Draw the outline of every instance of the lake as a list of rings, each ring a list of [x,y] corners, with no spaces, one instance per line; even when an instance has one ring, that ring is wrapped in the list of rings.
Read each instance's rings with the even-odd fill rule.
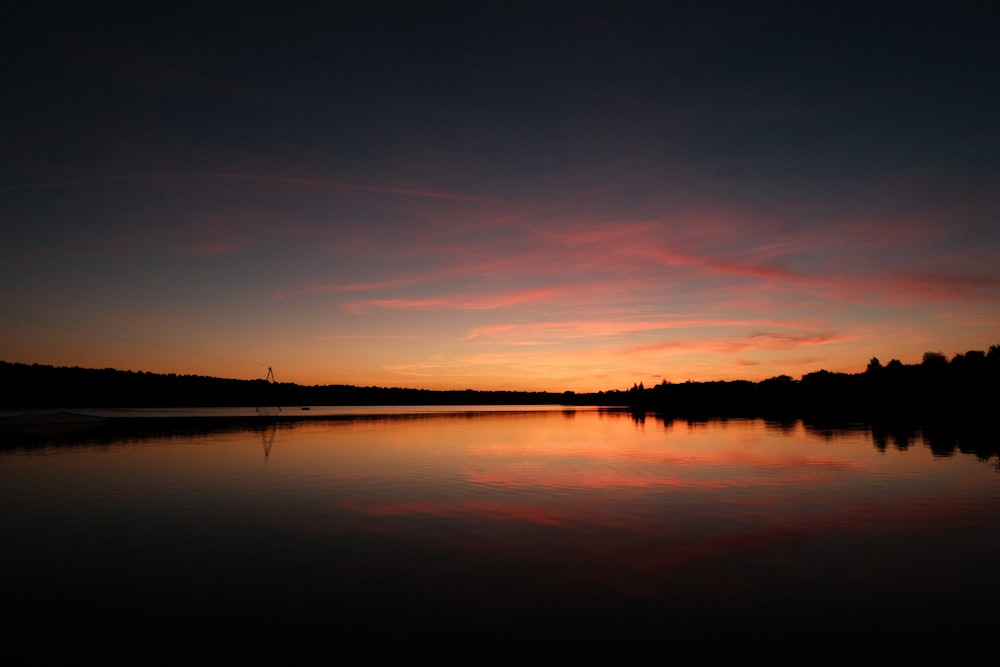
[[[244,630],[345,641],[374,631],[383,641],[469,638],[506,645],[527,639],[569,642],[578,649],[613,638],[628,644],[729,641],[736,636],[770,642],[805,638],[845,648],[872,638],[913,647],[992,636],[1000,594],[1000,472],[995,431],[962,434],[752,420],[668,421],[596,407],[319,408],[260,417],[238,411],[88,411],[96,417],[115,416],[112,427],[0,432],[0,569],[6,610],[27,626],[200,631],[239,619]]]

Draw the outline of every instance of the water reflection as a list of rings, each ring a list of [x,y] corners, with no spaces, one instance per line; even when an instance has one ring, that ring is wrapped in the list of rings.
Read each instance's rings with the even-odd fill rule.
[[[277,429],[277,422],[273,420],[264,420],[259,427],[261,435],[265,459],[267,459],[270,453],[274,440]]]
[[[704,633],[730,633],[763,623],[784,631],[828,633],[850,621],[906,630],[942,609],[964,609],[1000,594],[993,572],[1000,549],[996,438],[966,431],[947,435],[899,428],[752,420],[685,422],[594,410],[553,410],[510,413],[416,414],[238,422],[118,423],[74,433],[4,433],[0,461],[1,531],[11,546],[0,557],[10,601],[33,613],[79,618],[97,605],[117,621],[249,614],[297,624],[362,630],[377,627],[419,633],[608,633],[681,638]]]

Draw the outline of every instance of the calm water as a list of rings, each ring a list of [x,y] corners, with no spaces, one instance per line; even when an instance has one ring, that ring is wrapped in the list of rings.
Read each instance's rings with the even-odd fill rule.
[[[386,636],[545,636],[657,638],[726,637],[743,630],[774,635],[807,634],[841,643],[876,634],[884,638],[969,637],[993,630],[1000,593],[1000,483],[995,434],[932,440],[920,432],[875,432],[863,426],[828,429],[753,421],[668,422],[593,409],[441,410],[418,415],[411,410],[313,410],[309,419],[125,428],[46,436],[0,433],[0,564],[6,605],[23,617],[78,625],[155,626],[243,617],[255,627],[313,628],[342,637],[375,630]]]

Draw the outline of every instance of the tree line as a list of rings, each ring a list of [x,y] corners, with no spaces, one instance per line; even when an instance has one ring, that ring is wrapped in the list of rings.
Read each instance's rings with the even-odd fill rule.
[[[863,372],[852,374],[821,370],[803,375],[799,381],[783,374],[758,382],[734,381],[672,383],[665,381],[651,388],[636,384],[627,393],[627,402],[633,410],[683,418],[718,417],[793,417],[871,420],[918,418],[922,420],[992,417],[996,412],[1000,395],[1000,346],[994,345],[987,351],[973,351],[957,354],[950,360],[941,352],[926,352],[919,364],[904,364],[895,358],[885,365],[873,357]]]
[[[268,407],[330,405],[467,405],[486,404],[519,405],[565,403],[573,393],[514,391],[439,390],[342,385],[308,386],[284,382],[272,382],[265,379],[242,380],[193,375],[164,374],[118,370],[110,368],[98,369],[0,362],[0,408],[11,409],[40,408],[136,408],[163,407]]]
[[[264,380],[238,380],[212,377],[0,362],[0,409],[40,408],[234,407],[334,405],[514,405],[545,404],[621,406],[638,413],[648,412],[678,418],[745,417],[870,419],[919,417],[925,421],[932,418],[977,417],[994,415],[1000,398],[1000,346],[994,345],[987,351],[971,351],[948,358],[940,352],[926,352],[919,364],[904,364],[895,358],[883,365],[877,358],[871,359],[863,372],[852,374],[819,370],[794,379],[784,374],[761,381],[664,382],[648,388],[639,383],[626,390],[615,389],[591,393],[520,391],[437,390],[340,385],[308,386]]]

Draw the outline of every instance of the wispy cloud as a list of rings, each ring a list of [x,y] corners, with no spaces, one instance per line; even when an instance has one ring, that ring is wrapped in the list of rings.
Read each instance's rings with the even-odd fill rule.
[[[657,352],[686,352],[705,351],[724,354],[732,354],[755,350],[789,350],[801,347],[806,347],[854,340],[854,336],[829,332],[809,332],[793,333],[768,331],[727,338],[667,341],[649,344],[630,346],[621,351],[627,354]]]
[[[469,331],[465,337],[466,341],[511,345],[553,344],[582,339],[593,340],[627,337],[659,331],[690,329],[712,329],[757,328],[764,326],[801,327],[808,323],[804,321],[783,321],[720,319],[672,318],[653,320],[631,320],[549,321],[522,323],[508,323],[477,327]]]
[[[882,289],[875,288],[886,296],[898,301],[925,299],[936,299],[945,300],[957,298],[995,301],[1000,301],[1000,271],[995,275],[963,275],[929,271],[892,271],[885,276],[885,284]]]

